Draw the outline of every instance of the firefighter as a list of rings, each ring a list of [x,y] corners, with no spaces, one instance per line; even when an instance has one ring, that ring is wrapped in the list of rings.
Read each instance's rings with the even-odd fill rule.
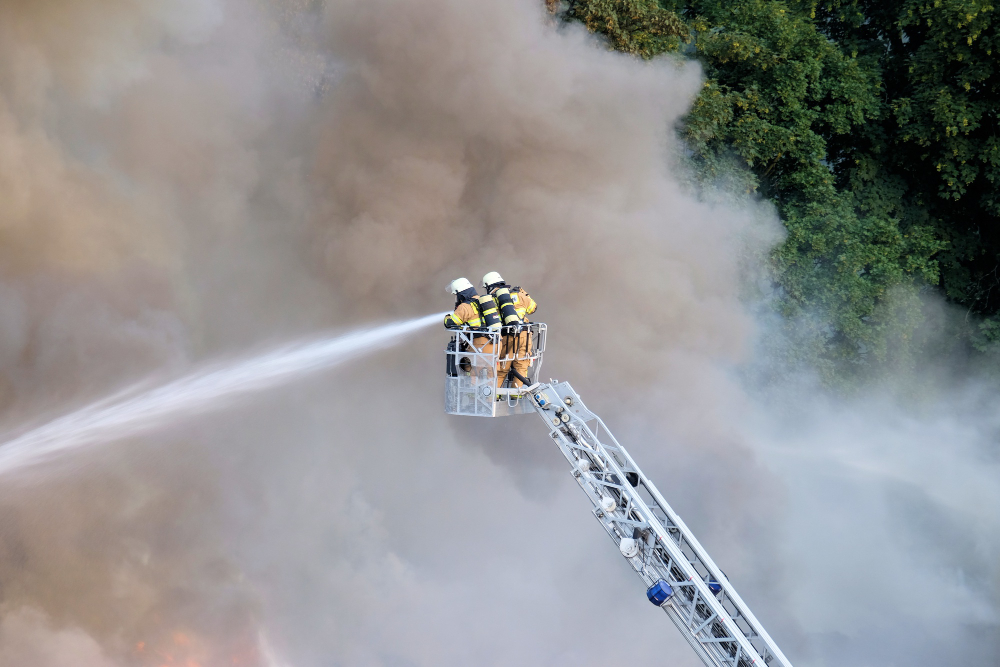
[[[446,316],[444,323],[446,328],[453,329],[465,326],[486,331],[498,331],[501,327],[497,304],[491,295],[479,296],[474,286],[465,278],[460,278],[449,283],[448,291],[456,296],[456,302],[454,312]]]
[[[498,380],[503,381],[510,368],[525,378],[530,365],[531,341],[530,331],[522,330],[521,325],[529,323],[528,315],[535,312],[537,305],[527,292],[519,287],[510,287],[497,272],[489,272],[483,278],[483,286],[487,293],[492,296],[497,304],[502,325],[508,333],[502,337],[501,360],[498,366]],[[515,375],[511,381],[513,387],[523,386],[523,381]]]
[[[446,316],[444,320],[444,326],[449,329],[470,328],[476,331],[482,331],[483,335],[473,335],[472,344],[479,352],[486,354],[493,354],[495,348],[491,337],[484,334],[497,331],[501,328],[498,309],[494,299],[489,295],[480,296],[470,281],[463,277],[452,281],[448,287],[448,291],[456,296],[456,301],[453,313]]]

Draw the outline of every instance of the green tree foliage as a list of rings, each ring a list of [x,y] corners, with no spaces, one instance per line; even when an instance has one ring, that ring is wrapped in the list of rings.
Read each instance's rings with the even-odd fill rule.
[[[788,231],[787,240],[773,253],[775,276],[784,296],[780,303],[786,315],[821,314],[830,321],[824,353],[833,360],[884,359],[887,353],[886,331],[891,319],[886,298],[896,286],[911,285],[917,280],[938,280],[933,254],[938,248],[925,228],[908,229],[876,196],[862,202],[838,183],[837,167],[845,160],[832,140],[850,135],[880,114],[880,82],[873,64],[845,53],[821,32],[810,17],[772,0],[744,0],[725,3],[697,3],[689,8],[698,57],[704,62],[710,82],[694,105],[685,130],[687,140],[710,174],[730,151],[736,153],[755,174],[761,194],[773,200]]]
[[[676,50],[682,39],[687,39],[688,29],[675,13],[665,9],[655,0],[591,0],[587,2],[572,3],[567,13],[567,18],[581,21],[592,31],[605,35],[615,50],[646,58],[668,51]]]
[[[949,298],[978,313],[995,316],[1000,309],[1000,170],[1000,140],[997,115],[1000,110],[1000,45],[994,6],[987,2],[953,0],[909,1],[884,4],[831,2],[808,7],[819,22],[844,45],[880,63],[885,95],[879,121],[858,134],[855,141],[858,164],[866,164],[872,178],[899,182],[901,209],[906,219],[933,226],[935,236],[947,244],[939,255],[942,288]],[[857,173],[847,176],[857,183]]]
[[[731,171],[734,157],[749,170],[743,183],[774,202],[788,231],[787,240],[773,253],[772,264],[785,315],[819,314],[830,326],[821,327],[823,356],[841,366],[884,360],[894,351],[905,351],[908,332],[899,333],[898,322],[908,322],[911,329],[920,322],[915,290],[940,285],[950,299],[988,315],[1000,311],[1000,196],[995,194],[1000,176],[1000,149],[997,136],[998,82],[993,51],[998,48],[992,4],[976,0],[827,0],[701,0],[630,3],[628,23],[611,19],[625,3],[590,0],[572,0],[566,16],[583,20],[591,30],[607,35],[612,46],[644,57],[679,50],[702,61],[708,79],[682,129],[701,177],[710,181]],[[643,51],[621,47],[629,41],[618,33],[657,17],[669,15],[685,22],[690,40],[661,41]],[[1000,326],[986,320],[974,341],[980,344],[1000,336]]]

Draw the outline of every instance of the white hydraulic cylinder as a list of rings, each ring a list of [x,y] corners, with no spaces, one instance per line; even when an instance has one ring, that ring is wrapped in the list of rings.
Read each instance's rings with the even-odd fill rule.
[[[552,382],[535,387],[530,396],[534,408],[548,426],[549,434],[573,467],[573,475],[594,505],[594,513],[649,590],[664,582],[669,586],[669,596],[659,605],[708,667],[792,666],[691,532],[600,419],[587,409],[569,383]],[[650,600],[657,604],[651,591]]]

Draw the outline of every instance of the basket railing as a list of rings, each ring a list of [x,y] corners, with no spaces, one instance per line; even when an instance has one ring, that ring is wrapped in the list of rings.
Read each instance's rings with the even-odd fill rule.
[[[544,323],[531,323],[495,331],[466,327],[450,330],[451,338],[446,349],[446,409],[449,413],[477,416],[497,416],[523,413],[521,401],[522,388],[537,383],[546,342],[547,328]]]

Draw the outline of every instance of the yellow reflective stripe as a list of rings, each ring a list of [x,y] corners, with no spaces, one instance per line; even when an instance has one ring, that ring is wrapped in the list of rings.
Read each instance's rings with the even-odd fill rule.
[[[493,298],[489,295],[484,295],[475,299],[475,307],[478,314],[482,319],[476,326],[485,326],[491,329],[499,328],[500,324],[499,319],[497,305]],[[491,320],[494,322],[492,325]]]
[[[511,295],[512,299],[515,304],[515,309],[521,319],[523,319],[525,315],[535,312],[537,305],[530,297],[527,297],[527,302],[531,305],[525,306],[522,302],[519,296],[519,293],[512,293]]]
[[[457,325],[461,325],[466,324],[470,326],[477,327],[482,325],[482,321],[480,317],[471,318],[468,320],[463,322],[462,320],[453,313],[448,315],[447,315],[445,319],[450,321]]]

